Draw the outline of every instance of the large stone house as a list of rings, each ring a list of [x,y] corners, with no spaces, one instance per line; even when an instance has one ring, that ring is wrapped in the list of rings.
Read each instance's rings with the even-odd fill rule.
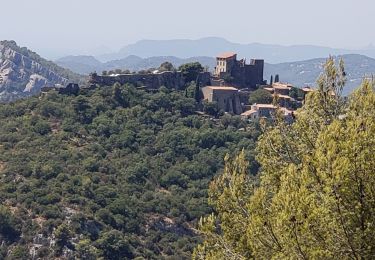
[[[204,98],[202,98],[208,102],[216,102],[219,109],[232,114],[241,114],[242,112],[242,107],[240,101],[239,93],[238,89],[234,88],[235,87],[221,86],[209,86],[202,88],[202,90],[203,94]]]
[[[271,118],[275,115],[277,107],[272,104],[253,104],[250,110],[248,110],[241,114],[241,117],[244,119],[253,120],[251,121],[257,120],[261,118]],[[285,119],[289,122],[291,122],[292,121],[294,116],[293,111],[288,109],[284,107],[279,107],[280,111]]]
[[[290,97],[290,90],[292,89],[292,85],[284,83],[276,82],[277,83],[273,83],[272,86],[267,87],[263,88],[268,91],[272,94],[273,97],[277,97],[278,98],[278,102],[281,107],[290,108],[293,102],[295,102],[294,98]]]

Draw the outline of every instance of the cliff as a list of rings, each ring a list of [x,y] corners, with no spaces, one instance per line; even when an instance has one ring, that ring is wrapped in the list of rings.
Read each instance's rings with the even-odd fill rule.
[[[21,48],[13,41],[0,41],[0,102],[9,102],[24,97],[39,93],[42,87],[51,87],[58,84],[65,85],[70,81],[79,81],[80,76],[60,67],[53,63],[45,60],[35,53],[25,48]]]

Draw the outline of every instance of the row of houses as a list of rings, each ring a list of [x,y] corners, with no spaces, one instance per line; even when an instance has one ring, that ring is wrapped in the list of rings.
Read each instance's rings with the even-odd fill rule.
[[[218,109],[231,114],[241,115],[244,119],[255,120],[262,118],[270,118],[275,112],[278,107],[286,119],[292,120],[294,116],[294,110],[292,105],[298,102],[302,102],[296,100],[289,95],[293,85],[277,82],[263,87],[263,89],[267,90],[274,98],[278,102],[277,106],[273,104],[246,104],[240,100],[248,100],[249,96],[251,92],[246,90],[240,89],[230,86],[207,86],[202,89],[204,99],[208,102],[216,102]],[[309,88],[303,88],[302,90],[305,94],[313,90]],[[243,96],[246,98],[241,98]]]

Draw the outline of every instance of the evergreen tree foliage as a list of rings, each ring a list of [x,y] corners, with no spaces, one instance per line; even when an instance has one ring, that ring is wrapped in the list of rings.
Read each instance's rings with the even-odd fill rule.
[[[365,80],[360,88],[345,103],[340,94],[345,83],[345,74],[343,62],[336,66],[333,58],[329,58],[324,67],[324,72],[318,80],[318,91],[308,94],[306,104],[297,112],[295,124],[288,125],[281,118],[271,125],[263,124],[264,132],[257,145],[257,158],[261,166],[259,183],[252,181],[245,169],[246,161],[241,153],[234,161],[226,161],[225,172],[211,183],[209,193],[210,203],[214,208],[216,213],[200,220],[200,229],[206,240],[194,250],[194,259],[341,259],[372,259],[375,255],[375,175],[375,95],[374,82]]]
[[[264,89],[260,88],[256,90],[251,92],[249,98],[249,104],[256,104],[254,103],[261,104],[268,104],[272,102],[273,100],[273,98],[269,91],[268,91]]]
[[[194,248],[201,238],[194,228],[199,218],[213,211],[207,202],[207,186],[217,172],[224,168],[223,159],[226,153],[238,153],[245,147],[250,172],[257,173],[254,150],[259,131],[256,125],[238,122],[238,118],[229,116],[214,121],[195,114],[199,105],[194,98],[196,85],[192,87],[191,97],[186,97],[184,92],[162,88],[152,93],[132,86],[115,84],[114,86],[102,86],[95,89],[81,89],[78,95],[61,95],[53,90],[39,97],[33,97],[0,106],[0,259],[32,258],[49,259],[134,259],[189,259]],[[43,244],[32,256],[28,257],[27,251],[35,242]]]
[[[275,83],[280,82],[279,75],[280,74],[276,74],[275,77],[274,83],[275,81]]]
[[[186,82],[196,81],[198,77],[199,73],[200,73],[204,71],[204,67],[198,62],[194,62],[190,63],[187,63],[182,65],[177,69],[182,72],[182,74],[184,77]]]

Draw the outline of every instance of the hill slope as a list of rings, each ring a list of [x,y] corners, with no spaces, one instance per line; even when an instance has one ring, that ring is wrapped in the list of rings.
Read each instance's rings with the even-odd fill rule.
[[[246,131],[240,129],[245,126],[239,117],[225,116],[216,123],[209,119],[195,115],[196,103],[194,99],[185,97],[185,92],[168,91],[164,89],[152,94],[129,86],[114,86],[91,90],[82,90],[79,96],[58,95],[53,90],[40,98],[32,97],[9,104],[0,104],[0,223],[1,259],[33,259],[32,254],[35,258],[50,259],[116,259],[190,259],[190,254],[200,238],[195,229],[197,221],[201,216],[212,212],[207,203],[207,187],[213,176],[222,170],[224,155],[235,154],[244,148],[251,163],[248,170],[256,174],[257,168],[254,158],[254,147],[258,132],[248,125]]]
[[[317,78],[318,78],[322,70],[322,66],[325,62],[326,59],[323,58],[319,59],[315,59],[303,61],[277,64],[266,64],[265,69],[265,79],[270,79],[270,75],[280,74],[280,81],[291,83],[296,86],[301,87],[307,85],[314,86]],[[375,74],[375,60],[366,56],[360,55],[353,54],[349,55],[344,55],[336,57],[336,61],[341,58],[345,61],[345,66],[348,81],[344,90],[344,94],[348,94],[358,87],[365,76],[370,76]]]
[[[13,41],[0,41],[0,102],[8,102],[20,98],[32,95],[38,93],[43,86],[53,86],[56,84],[60,84],[64,85],[70,81],[80,81],[80,76],[66,69],[60,67],[55,64],[40,57],[40,56],[26,48],[21,48]]]

